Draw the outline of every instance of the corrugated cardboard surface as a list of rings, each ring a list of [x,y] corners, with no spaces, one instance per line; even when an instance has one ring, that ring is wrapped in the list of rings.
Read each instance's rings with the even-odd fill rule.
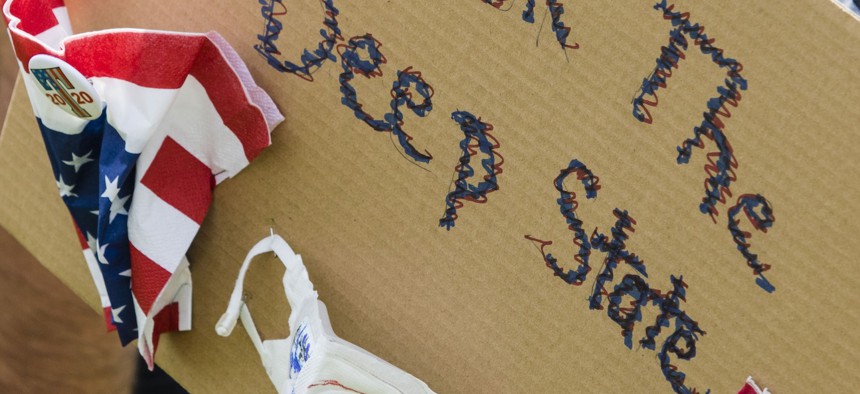
[[[240,329],[227,339],[216,337],[213,327],[226,305],[238,267],[247,250],[273,227],[302,255],[338,334],[421,378],[438,392],[670,392],[654,351],[624,346],[619,327],[601,311],[589,311],[587,299],[602,256],[596,253],[587,285],[573,288],[552,275],[526,234],[554,241],[551,251],[567,263],[576,251],[557,204],[553,178],[576,157],[600,177],[600,197],[579,204],[586,232],[598,227],[608,234],[614,208],[626,209],[638,221],[627,247],[645,260],[652,287],[668,290],[669,276],[682,274],[689,287],[685,309],[705,331],[693,360],[673,362],[688,376],[686,385],[721,393],[739,389],[748,374],[776,392],[851,391],[858,386],[858,310],[860,278],[855,269],[860,246],[852,236],[860,230],[852,210],[860,196],[860,168],[853,162],[860,153],[860,23],[825,1],[802,0],[783,7],[757,2],[676,2],[729,56],[741,62],[750,85],[725,127],[739,165],[733,194],[761,193],[772,203],[777,220],[767,234],[753,233],[751,250],[773,267],[767,274],[777,291],[769,295],[756,286],[725,225],[727,205],[720,205],[717,225],[697,210],[703,194],[705,150],[695,149],[689,165],[676,165],[676,146],[689,137],[725,74],[692,46],[660,97],[651,126],[631,117],[631,98],[652,69],[672,26],[647,2],[580,2],[566,4],[564,19],[580,49],[561,51],[548,22],[539,27],[546,6],[538,5],[535,25],[520,20],[521,1],[504,13],[478,0],[335,2],[345,38],[372,32],[387,59],[383,77],[354,82],[360,98],[370,114],[386,113],[396,72],[412,65],[435,88],[434,109],[426,118],[406,115],[405,126],[418,148],[435,156],[424,171],[403,157],[388,135],[371,130],[340,103],[339,64],[327,61],[310,82],[274,70],[252,49],[264,27],[258,2],[67,2],[76,32],[119,27],[220,32],[241,54],[258,83],[271,94],[287,119],[273,134],[273,144],[245,172],[217,187],[213,206],[189,254],[194,278],[194,331],[164,336],[156,361],[192,392],[271,391],[271,387],[251,343]],[[17,90],[0,145],[0,221],[46,266],[95,308],[98,301],[66,212],[58,198],[24,89]],[[497,191],[483,204],[465,203],[451,232],[438,227],[463,135],[449,115],[460,108],[491,122],[505,162]],[[252,310],[265,338],[286,337],[288,311],[279,280],[284,268],[271,258],[263,258],[246,283]],[[293,62],[304,47],[317,47],[323,7],[315,1],[289,1],[278,48]],[[656,314],[647,310],[633,337],[639,339]]]

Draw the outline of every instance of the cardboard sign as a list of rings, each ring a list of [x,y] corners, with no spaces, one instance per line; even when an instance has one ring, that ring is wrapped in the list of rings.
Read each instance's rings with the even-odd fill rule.
[[[776,392],[853,390],[860,383],[852,368],[860,359],[843,346],[860,342],[851,305],[858,295],[851,258],[860,251],[851,236],[860,229],[849,212],[860,195],[860,169],[851,160],[860,154],[860,75],[860,23],[829,2],[802,1],[785,8],[739,1],[712,3],[677,1],[592,3],[509,1],[366,2],[264,0],[224,4],[192,3],[66,2],[76,32],[125,27],[221,33],[245,60],[256,82],[272,96],[287,120],[272,133],[273,144],[243,173],[221,185],[188,257],[195,282],[193,332],[164,335],[156,361],[191,391],[262,391],[271,389],[251,343],[241,335],[222,340],[212,329],[229,297],[233,276],[247,250],[272,228],[299,250],[340,335],[425,381],[436,392],[706,392],[732,392],[749,375]],[[98,303],[65,208],[57,197],[36,124],[19,83],[0,144],[0,222],[94,309]],[[277,279],[283,271],[275,261],[253,268],[245,286],[262,337],[286,337],[287,311]]]

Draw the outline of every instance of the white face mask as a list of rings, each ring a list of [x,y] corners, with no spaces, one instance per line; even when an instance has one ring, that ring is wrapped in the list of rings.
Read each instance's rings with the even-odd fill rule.
[[[248,254],[242,266],[227,309],[216,325],[216,332],[222,336],[229,336],[239,317],[259,353],[266,371],[279,393],[301,394],[308,393],[352,392],[357,393],[432,393],[428,386],[422,381],[366,351],[338,337],[332,330],[325,305],[319,301],[302,260],[280,236],[272,235],[257,243]],[[273,340],[261,340],[247,307],[243,301],[243,283],[249,264],[253,257],[266,252],[274,252],[287,268],[282,282],[291,308],[289,324],[291,334],[287,339]]]

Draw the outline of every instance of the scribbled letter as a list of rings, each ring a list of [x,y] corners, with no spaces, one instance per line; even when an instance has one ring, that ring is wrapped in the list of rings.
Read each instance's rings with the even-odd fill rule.
[[[749,240],[753,235],[749,232],[742,231],[739,227],[740,219],[736,219],[738,213],[743,212],[755,230],[765,233],[773,225],[775,218],[769,202],[761,195],[744,194],[738,198],[737,203],[728,210],[728,228],[739,251],[746,260],[748,266],[753,269],[753,274],[758,276],[755,283],[770,294],[776,289],[765,277],[763,273],[772,267],[768,264],[759,263],[758,255],[751,252]]]
[[[698,340],[696,333],[683,326],[679,326],[665,341],[658,356],[663,374],[667,381],[671,384],[672,388],[676,393],[683,394],[694,394],[698,392],[695,388],[690,388],[685,386],[686,374],[678,370],[677,366],[673,365],[671,357],[672,353],[678,359],[690,361],[696,354],[696,343]],[[683,340],[683,345],[679,346]],[[710,393],[710,389],[705,392]]]
[[[635,219],[629,215],[627,211],[616,208],[612,211],[616,219],[616,224],[610,229],[611,239],[604,234],[595,231],[592,235],[591,244],[606,255],[603,268],[597,277],[590,299],[589,308],[599,310],[603,309],[602,302],[602,296],[608,294],[605,288],[605,284],[611,282],[614,278],[614,271],[617,267],[618,263],[623,262],[629,265],[642,275],[647,277],[645,263],[634,253],[627,251],[626,240],[630,238],[627,232],[634,232]]]
[[[679,29],[670,30],[669,46],[661,47],[661,55],[656,61],[656,66],[648,78],[644,79],[638,95],[633,100],[633,114],[635,118],[642,122],[649,124],[653,123],[653,118],[647,107],[656,107],[659,102],[657,92],[659,89],[667,87],[668,80],[673,74],[672,69],[678,69],[680,61],[686,58],[684,53],[687,49],[687,41],[685,37]]]
[[[383,75],[381,67],[387,60],[380,50],[382,44],[370,34],[350,38],[347,43],[338,46],[338,52],[340,56],[343,70],[339,77],[340,89],[343,96],[341,102],[353,111],[356,118],[364,122],[376,131],[391,131],[391,125],[384,120],[375,118],[363,109],[363,105],[359,102],[356,89],[350,84],[357,74],[369,78],[375,78]]]
[[[445,213],[439,221],[439,226],[450,230],[458,217],[457,210],[463,207],[463,201],[467,201],[482,204],[487,201],[487,195],[499,189],[497,176],[502,173],[502,166],[504,159],[497,151],[500,145],[495,137],[490,133],[493,129],[493,125],[486,122],[466,111],[455,111],[452,115],[452,119],[457,123],[464,134],[464,139],[459,143],[462,155],[454,169],[457,179],[453,182],[454,190],[449,192],[445,198],[446,206]],[[483,175],[477,183],[470,183],[469,179],[474,178],[477,172],[473,166],[472,160],[480,153],[485,157],[480,162]]]
[[[561,21],[561,17],[565,12],[564,4],[556,0],[545,0],[551,20],[551,27],[556,36],[556,39],[563,49],[579,49],[578,43],[568,44],[567,41],[570,34],[571,28],[567,26]],[[526,8],[522,14],[522,19],[529,23],[535,23],[535,10],[536,4],[535,0],[526,0]]]
[[[664,295],[658,290],[652,288],[649,298],[653,304],[659,307],[660,311],[655,320],[655,324],[646,328],[645,337],[639,341],[644,348],[655,350],[656,339],[660,334],[663,327],[669,327],[673,319],[675,319],[676,326],[684,326],[693,333],[705,335],[704,331],[700,329],[698,323],[694,320],[682,309],[681,302],[686,300],[686,291],[687,285],[683,280],[683,276],[676,277],[673,275],[669,277],[673,289]]]
[[[545,246],[552,245],[552,241],[545,241],[526,235],[526,239],[539,243],[541,252],[546,266],[552,270],[555,275],[567,283],[576,286],[582,285],[591,269],[589,263],[592,246],[583,226],[582,220],[577,217],[576,210],[580,206],[575,192],[567,190],[564,185],[565,180],[571,175],[576,175],[577,180],[581,182],[586,192],[586,198],[592,199],[597,197],[597,191],[601,188],[598,178],[582,163],[574,158],[566,169],[561,170],[560,174],[554,179],[554,185],[560,196],[557,200],[561,213],[565,218],[569,228],[574,234],[573,242],[579,249],[574,259],[578,264],[578,269],[565,271],[560,266],[557,259],[550,253],[545,252]]]
[[[405,105],[409,109],[417,116],[424,117],[432,110],[432,103],[431,99],[434,93],[433,89],[423,78],[421,72],[415,71],[409,67],[404,70],[397,72],[398,78],[394,83],[391,92],[392,99],[390,106],[392,112],[385,115],[386,122],[392,126],[391,132],[398,140],[406,155],[419,162],[427,163],[432,159],[432,155],[426,150],[422,153],[417,151],[411,143],[412,137],[404,131],[403,126],[404,122],[401,107]],[[422,101],[418,104],[413,99],[413,93],[421,97]]]
[[[324,9],[325,17],[323,23],[325,28],[320,30],[321,40],[318,44],[317,48],[312,51],[305,49],[300,58],[300,64],[278,58],[282,55],[276,44],[284,25],[276,18],[287,14],[287,9],[282,0],[259,0],[262,16],[265,22],[265,32],[257,36],[260,43],[254,46],[255,50],[266,59],[269,65],[280,72],[293,74],[308,81],[313,81],[312,73],[323,65],[326,60],[336,61],[333,51],[336,43],[343,40],[342,34],[337,19],[339,12],[335,7],[332,0],[320,0]]]
[[[651,290],[649,286],[641,276],[630,274],[624,277],[621,282],[617,284],[612,292],[608,294],[609,304],[607,310],[608,317],[621,327],[625,345],[632,350],[632,340],[635,323],[642,320],[641,308],[647,305],[651,294]],[[632,299],[627,306],[621,305],[625,296],[630,296]]]
[[[396,137],[405,154],[416,161],[426,163],[433,159],[429,152],[419,152],[411,143],[412,137],[404,131],[403,113],[401,109],[404,105],[420,118],[426,116],[432,109],[433,88],[424,79],[421,73],[409,67],[397,73],[398,78],[393,84],[391,92],[390,112],[378,117],[374,117],[364,109],[351,82],[359,75],[369,78],[375,78],[384,75],[381,66],[388,62],[381,50],[382,44],[370,34],[350,38],[347,43],[338,45],[337,50],[341,58],[342,72],[339,77],[340,89],[342,96],[341,102],[354,113],[355,117],[368,125],[375,131],[392,133]],[[414,100],[414,94],[421,97],[420,103]]]

